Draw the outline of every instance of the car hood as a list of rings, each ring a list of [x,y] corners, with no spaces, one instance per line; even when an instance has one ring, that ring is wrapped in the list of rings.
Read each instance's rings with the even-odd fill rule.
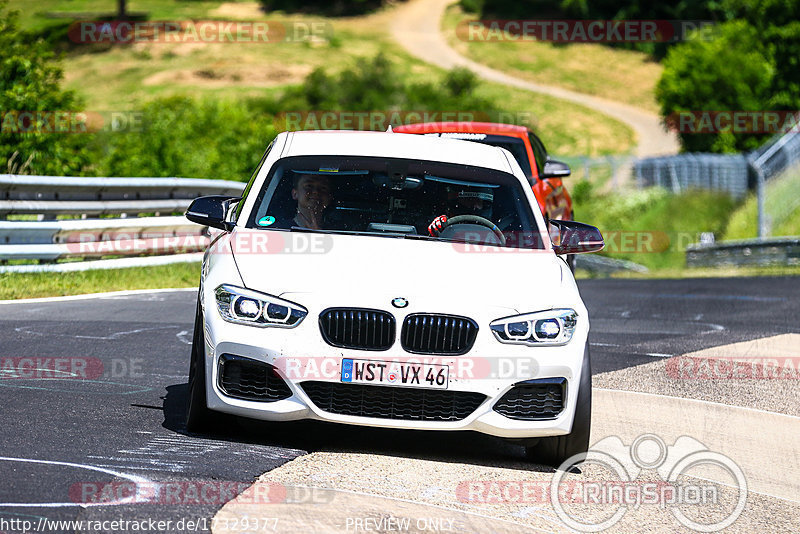
[[[550,251],[509,249],[389,237],[266,231],[234,231],[230,237],[230,245],[243,282],[247,288],[297,301],[308,307],[347,306],[385,308],[396,298],[406,298],[412,305],[409,309],[447,312],[446,307],[456,309],[491,306],[509,313],[538,310],[567,305],[577,298],[577,290],[562,261]],[[270,244],[259,247],[242,247],[242,240],[253,241],[254,235]]]

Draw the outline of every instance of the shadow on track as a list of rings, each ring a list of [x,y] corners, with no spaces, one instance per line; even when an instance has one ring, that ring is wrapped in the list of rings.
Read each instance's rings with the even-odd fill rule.
[[[381,455],[451,463],[460,463],[550,473],[555,471],[552,467],[536,464],[525,459],[522,447],[498,438],[470,431],[454,431],[450,432],[388,429],[339,424],[316,421],[269,422],[241,417],[229,416],[230,426],[222,433],[207,434],[200,436],[218,440],[298,449],[310,452],[334,452]],[[176,384],[167,387],[163,405],[164,418],[163,427],[177,433],[188,435],[184,425],[186,404],[188,393],[188,384]]]

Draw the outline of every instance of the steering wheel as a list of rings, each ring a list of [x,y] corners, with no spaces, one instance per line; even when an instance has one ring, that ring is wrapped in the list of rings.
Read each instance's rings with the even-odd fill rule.
[[[448,219],[442,223],[439,232],[450,226],[460,224],[477,224],[489,228],[499,240],[500,244],[504,246],[506,244],[506,240],[505,236],[497,226],[491,221],[483,217],[476,215],[460,215]]]

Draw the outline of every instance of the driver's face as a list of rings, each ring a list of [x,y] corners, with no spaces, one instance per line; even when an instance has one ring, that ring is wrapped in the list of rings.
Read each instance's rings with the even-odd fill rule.
[[[483,209],[484,205],[483,199],[475,197],[467,197],[465,198],[458,198],[457,202],[459,206],[464,208],[470,211],[479,211]]]
[[[327,208],[330,204],[332,199],[330,182],[329,178],[324,176],[307,175],[300,178],[298,182],[297,187],[292,189],[292,198],[298,202],[298,208],[314,212],[321,212]]]

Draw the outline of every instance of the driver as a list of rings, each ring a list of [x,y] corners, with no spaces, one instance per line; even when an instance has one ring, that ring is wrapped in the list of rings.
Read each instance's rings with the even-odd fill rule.
[[[297,201],[297,209],[293,223],[301,227],[313,229],[322,229],[322,220],[324,211],[329,207],[333,199],[331,188],[330,178],[324,175],[302,174],[294,178],[291,194],[292,198]]]
[[[448,218],[460,215],[475,215],[491,221],[492,213],[492,204],[494,196],[491,189],[487,188],[448,188],[448,211],[450,215],[441,215],[435,218],[428,227],[429,236],[438,237],[444,228]]]

